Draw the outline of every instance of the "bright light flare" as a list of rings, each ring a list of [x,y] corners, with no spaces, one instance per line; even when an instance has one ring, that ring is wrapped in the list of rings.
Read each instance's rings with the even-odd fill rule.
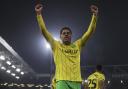
[[[21,72],[21,75],[24,75],[24,72]]]
[[[47,49],[50,49],[51,47],[49,43],[47,43],[45,44]]]
[[[9,65],[11,65],[11,62],[9,61],[5,62]]]
[[[17,76],[16,75],[16,79],[19,79],[21,77]]]
[[[11,70],[8,70],[5,72],[10,73],[11,73]]]
[[[5,56],[1,55],[0,58],[0,60],[5,60]]]
[[[16,68],[15,65],[10,66],[15,69]]]
[[[11,73],[12,76],[15,76],[17,74]]]
[[[15,70],[18,72],[22,71],[18,68]]]
[[[2,70],[6,70],[6,69],[3,65],[1,68]]]

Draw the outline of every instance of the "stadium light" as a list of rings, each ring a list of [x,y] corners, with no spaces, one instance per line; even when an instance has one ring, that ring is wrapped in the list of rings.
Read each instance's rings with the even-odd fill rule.
[[[8,70],[5,72],[10,73],[11,73],[11,70]]]
[[[53,38],[57,41],[59,41],[59,39],[55,37]]]
[[[45,40],[45,45],[47,49],[50,49],[51,47],[49,43]],[[59,41],[59,39],[55,37],[54,38],[53,36],[54,40]]]
[[[5,86],[9,83],[5,83],[3,85]]]
[[[24,75],[24,72],[21,72],[21,75]]]
[[[18,68],[15,70],[18,72],[22,71]]]
[[[5,56],[1,55],[0,58],[0,60],[5,60]]]
[[[108,85],[110,82],[111,81],[108,81]]]
[[[47,43],[45,44],[47,49],[50,49],[51,47],[49,43]]]
[[[89,80],[85,80],[85,83],[89,82],[87,81]]]
[[[6,69],[3,65],[1,68],[2,70],[6,70]]]
[[[9,65],[11,65],[11,62],[9,61],[5,62]]]
[[[11,67],[15,69],[16,68],[13,64]]]
[[[11,73],[12,76],[15,76],[17,74]]]
[[[123,83],[123,80],[121,80],[121,83]]]
[[[16,79],[19,79],[21,77],[17,76],[16,75]]]

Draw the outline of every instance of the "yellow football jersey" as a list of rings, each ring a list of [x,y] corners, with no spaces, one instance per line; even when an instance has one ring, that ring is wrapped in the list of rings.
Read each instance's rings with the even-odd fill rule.
[[[53,77],[51,85],[51,89],[56,89],[56,81],[55,77]]]
[[[50,33],[47,30],[45,24],[41,15],[37,15],[37,19],[40,27],[42,31],[42,33],[46,39],[50,44],[53,52],[54,60],[56,68],[55,77],[57,81],[60,80],[79,81],[77,82],[81,81],[80,82],[82,81],[81,77],[80,62],[80,55],[81,47],[84,46],[84,45],[88,39],[92,34],[96,27],[96,16],[94,15],[93,14],[92,19],[87,31],[88,32],[85,32],[81,38],[73,43],[67,46],[68,45],[65,45],[58,41],[54,40]]]
[[[104,74],[103,74],[99,72],[96,72],[92,74],[87,78],[88,82],[88,85],[89,89],[100,89],[99,82],[99,81],[103,80],[101,81],[105,81],[105,77]]]
[[[57,81],[60,80],[65,80],[78,81],[82,81],[81,77],[80,64],[80,53],[79,40],[75,42],[70,45],[67,46],[63,44],[60,42],[56,41],[54,44],[55,47],[52,48],[54,48],[53,52],[55,65],[56,65],[56,72],[55,76]]]

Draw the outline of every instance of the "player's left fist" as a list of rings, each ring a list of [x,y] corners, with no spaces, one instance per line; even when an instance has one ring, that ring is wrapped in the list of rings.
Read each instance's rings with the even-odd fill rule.
[[[95,15],[99,14],[98,13],[98,7],[94,5],[90,5],[92,6],[89,8],[91,8],[91,12]]]

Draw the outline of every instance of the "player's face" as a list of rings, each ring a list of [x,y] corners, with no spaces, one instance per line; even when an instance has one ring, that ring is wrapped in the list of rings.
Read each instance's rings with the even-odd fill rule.
[[[67,29],[64,29],[60,35],[60,37],[63,43],[67,45],[69,45],[71,42],[71,37],[72,33]]]

